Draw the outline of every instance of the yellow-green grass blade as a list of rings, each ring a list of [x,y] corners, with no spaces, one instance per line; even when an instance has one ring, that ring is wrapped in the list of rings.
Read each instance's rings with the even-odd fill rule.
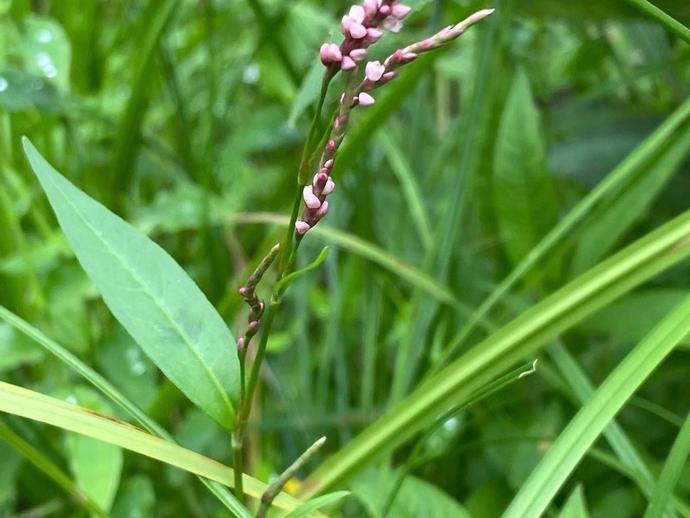
[[[0,411],[38,421],[100,440],[157,460],[230,487],[234,486],[234,471],[229,467],[202,455],[147,433],[126,422],[11,384],[0,382]],[[267,487],[264,483],[243,474],[243,482],[246,494],[259,499]],[[282,492],[274,501],[275,506],[281,509],[290,511],[300,506],[302,502]]]

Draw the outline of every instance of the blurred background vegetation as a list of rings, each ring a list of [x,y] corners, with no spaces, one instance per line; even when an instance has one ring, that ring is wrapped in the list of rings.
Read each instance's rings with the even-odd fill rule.
[[[474,309],[565,213],[634,150],[690,93],[690,46],[621,0],[557,2],[496,0],[497,13],[443,52],[414,63],[378,96],[376,105],[357,114],[335,172],[338,188],[328,218],[305,240],[300,261],[311,261],[325,243],[332,251],[322,268],[293,285],[271,338],[259,408],[252,424],[251,469],[264,480],[283,469],[320,435],[327,435],[333,451],[353,437],[440,361],[442,350]],[[279,0],[0,0],[0,301],[93,366],[170,431],[183,445],[230,464],[230,439],[165,380],[110,315],[72,254],[21,152],[20,137],[25,134],[58,169],[82,189],[151,235],[188,271],[238,335],[246,315],[235,290],[283,231],[297,167],[322,69],[316,51],[328,37],[339,42],[338,22],[347,5],[345,1]],[[496,517],[579,405],[550,355],[544,355],[537,373],[456,416],[428,439],[429,461],[411,470],[390,516],[459,516],[464,507],[476,517]],[[79,487],[115,516],[222,516],[223,509],[191,476],[97,442],[3,414],[0,427],[0,516],[75,516],[85,512],[25,454],[29,444],[71,476]],[[486,327],[493,328],[619,248],[688,208],[690,185],[690,128],[687,124],[639,171],[646,174],[635,190],[599,210],[493,312]],[[561,338],[592,382],[598,384],[639,338],[687,292],[688,266],[682,264],[605,309]],[[687,346],[675,352],[619,417],[621,425],[652,467],[662,462],[690,403],[687,387],[690,356]],[[0,379],[112,414],[117,412],[72,372],[5,323],[0,323]],[[558,503],[583,484],[591,517],[638,517],[647,503],[603,442],[580,465]],[[403,32],[386,36],[370,53],[375,59],[488,5],[468,0],[417,0]],[[384,471],[371,471],[354,483],[356,495],[344,509],[353,516],[376,515],[382,504],[373,476],[391,483]],[[656,4],[687,25],[690,20],[689,2],[670,0]],[[690,493],[690,470],[678,491]],[[416,507],[433,499],[438,509]]]

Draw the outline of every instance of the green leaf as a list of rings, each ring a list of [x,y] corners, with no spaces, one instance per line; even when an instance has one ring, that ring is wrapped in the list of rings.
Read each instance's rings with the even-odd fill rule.
[[[50,166],[29,141],[24,139],[25,152],[78,259],[101,293],[110,310],[151,359],[182,392],[224,427],[232,429],[235,419],[234,409],[239,396],[239,365],[233,337],[221,318],[200,290],[174,260],[160,247],[127,223],[79,190]]]
[[[571,421],[542,459],[520,490],[503,516],[507,518],[542,515],[557,492],[598,437],[628,400],[690,330],[690,296],[688,296],[635,347],[607,378]]]
[[[518,264],[533,248],[557,221],[557,207],[553,185],[546,168],[545,152],[538,111],[533,101],[528,76],[520,69],[514,79],[500,123],[495,150],[493,185],[495,211],[500,234],[507,254],[514,264]]]
[[[328,506],[333,505],[351,494],[349,491],[340,491],[331,493],[309,500],[294,510],[287,514],[284,518],[302,518],[310,516],[316,511]]]
[[[557,518],[590,518],[587,509],[582,486],[578,486],[571,494]]]
[[[643,518],[661,518],[664,514],[672,498],[674,488],[679,480],[690,453],[690,415],[688,415],[681,428],[667,458],[656,486],[655,487],[647,509]]]
[[[417,387],[414,392],[393,407],[336,454],[328,459],[305,481],[304,496],[310,496],[328,490],[349,477],[384,453],[400,445],[453,406],[459,405],[522,359],[532,355],[552,339],[584,318],[644,281],[690,255],[690,212],[686,212],[571,282],[495,332]]]
[[[20,387],[0,381],[0,411],[38,421],[103,441],[140,454],[230,487],[234,486],[234,473],[232,469],[216,461],[172,443],[149,434],[123,421]],[[267,488],[265,484],[247,475],[242,475],[245,492],[252,497],[260,498]],[[272,502],[277,508],[289,511],[296,509],[302,502],[284,493],[280,493]]]
[[[107,511],[111,508],[118,489],[123,460],[122,450],[112,445],[82,435],[74,434],[66,437],[67,450],[71,469],[80,488],[101,508]],[[76,387],[71,393],[69,398],[84,407],[106,414],[112,413],[110,406],[101,400],[99,396],[90,389],[83,387]],[[99,459],[95,463],[94,459]]]

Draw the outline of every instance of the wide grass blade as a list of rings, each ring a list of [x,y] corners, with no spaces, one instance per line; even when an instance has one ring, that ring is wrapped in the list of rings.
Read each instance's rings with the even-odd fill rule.
[[[661,518],[664,514],[671,501],[673,494],[673,490],[680,478],[690,453],[690,415],[688,415],[670,451],[656,486],[653,491],[651,500],[645,513],[644,518]]]
[[[686,212],[589,271],[545,299],[488,337],[437,374],[418,386],[412,394],[400,402],[346,446],[317,469],[305,484],[305,496],[320,493],[335,487],[380,455],[400,445],[421,429],[433,422],[438,415],[457,405],[519,361],[534,353],[559,334],[629,290],[690,255],[690,212]]]
[[[233,488],[234,480],[234,473],[232,469],[218,462],[192,451],[149,434],[123,421],[20,387],[0,381],[0,411],[38,421],[107,442],[225,485]],[[259,499],[268,486],[255,479],[243,474],[243,482],[246,494]],[[301,502],[281,492],[273,501],[276,507],[290,511],[300,506]]]
[[[239,365],[234,339],[222,319],[199,289],[179,265],[160,247],[143,234],[79,190],[50,166],[29,141],[24,139],[25,151],[34,170],[78,259],[101,293],[110,310],[151,359],[180,390],[225,428],[232,428],[235,420],[234,408],[239,397]]]
[[[504,514],[504,518],[521,518],[525,516],[541,516],[546,510],[554,496],[604,429],[630,398],[655,369],[690,331],[690,296],[688,296],[663,320],[646,337],[621,363],[602,384],[585,406],[578,412],[545,455],[524,484]]]

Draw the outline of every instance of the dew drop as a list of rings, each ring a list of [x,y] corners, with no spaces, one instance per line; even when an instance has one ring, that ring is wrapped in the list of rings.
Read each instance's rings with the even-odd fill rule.
[[[7,90],[9,86],[8,80],[3,77],[0,77],[0,92],[3,92]]]
[[[38,32],[36,37],[39,42],[44,43],[48,43],[52,41],[53,37],[52,33],[48,30],[47,29],[43,29]]]
[[[53,78],[57,75],[57,70],[51,58],[47,53],[41,52],[36,55],[36,62],[38,66],[46,77]]]
[[[131,365],[131,370],[133,374],[138,376],[143,374],[146,372],[147,368],[144,362],[140,361],[138,361]]]
[[[65,401],[71,404],[77,404],[77,399],[74,395],[70,395],[65,398]]]

